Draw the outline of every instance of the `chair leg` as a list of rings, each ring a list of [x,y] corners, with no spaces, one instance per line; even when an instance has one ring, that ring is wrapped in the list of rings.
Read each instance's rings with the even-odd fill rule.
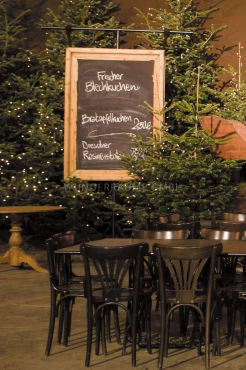
[[[224,301],[220,299],[220,300],[217,301],[213,309],[211,324],[211,327],[213,324],[214,334],[213,353],[214,356],[219,355],[217,356],[221,356],[220,336],[220,322],[222,318],[222,311],[223,303]]]
[[[160,308],[161,315],[160,332],[160,339],[159,354],[158,365],[159,369],[162,369],[163,365],[164,350],[165,344],[165,335],[167,330],[165,326],[166,318],[166,314],[163,303],[161,301],[161,310]]]
[[[57,343],[60,344],[61,344],[63,330],[64,318],[64,311],[62,303],[59,307],[58,318],[59,316],[58,332],[57,339]]]
[[[100,351],[100,343],[102,332],[101,334],[102,329],[101,316],[99,316],[103,313],[100,310],[94,317],[96,332],[95,349],[95,354],[98,355],[99,355]]]
[[[240,345],[243,346],[244,346],[244,339],[245,323],[245,300],[241,299],[243,300],[240,300]]]
[[[217,353],[218,356],[221,356],[221,352],[220,339],[220,322],[219,320],[215,320],[214,323],[214,338],[213,353],[214,357]]]
[[[101,328],[101,337],[103,353],[105,355],[107,355],[106,338],[106,331],[105,316],[107,316],[109,312],[109,316],[110,314],[110,309],[108,313],[107,311],[107,310],[110,307],[106,306],[106,307],[102,309],[102,315],[99,324]]]
[[[87,313],[87,342],[86,351],[85,366],[88,367],[89,367],[90,363],[91,350],[92,346],[92,339],[93,321],[93,316],[91,312],[90,311],[88,315]],[[87,306],[87,311],[89,311],[89,309]]]
[[[107,337],[109,344],[111,341],[111,310],[113,313],[115,330],[117,341],[118,344],[121,344],[120,334],[120,330],[118,312],[118,307],[115,305],[110,305],[105,307],[106,324],[107,332]]]
[[[169,340],[170,324],[170,315],[167,315],[166,319],[165,317],[166,322],[165,324],[164,343],[164,357],[168,357],[168,352]]]
[[[189,316],[189,307],[180,307],[179,309],[180,327],[180,335],[184,337],[186,336],[188,322]]]
[[[146,329],[147,345],[148,353],[152,354],[151,339],[151,315],[152,299],[150,298],[147,300],[145,312],[146,318]]]
[[[205,330],[205,365],[206,369],[209,369],[210,367],[210,329],[209,325],[206,325]]]
[[[111,308],[110,306],[106,306],[105,309],[106,324],[107,330],[107,338],[109,343],[111,343],[111,332],[110,328],[111,324]]]
[[[121,339],[120,334],[121,336],[120,330],[119,319],[118,312],[118,308],[116,305],[113,309],[114,319],[115,327],[117,342],[119,344],[121,344]]]
[[[131,329],[132,351],[132,366],[136,367],[136,351],[137,333],[138,315],[138,310],[134,303],[134,305],[132,309],[131,325]]]
[[[50,317],[50,321],[49,326],[47,343],[46,348],[45,355],[49,356],[50,354],[51,347],[53,338],[54,329],[55,325],[56,309],[56,294],[52,293],[51,294],[51,300]]]
[[[68,345],[68,338],[70,333],[71,319],[70,303],[68,299],[64,302],[64,332],[63,341],[63,345],[66,346]]]
[[[229,319],[228,328],[228,341],[229,345],[232,345],[234,333],[236,317],[237,304],[237,300],[235,299],[230,299],[230,301],[228,305],[228,321]]]
[[[130,330],[131,326],[130,324],[128,315],[127,315],[125,323],[124,333],[123,342],[122,351],[122,355],[125,355],[126,353],[126,344],[128,340],[129,336],[131,336]]]

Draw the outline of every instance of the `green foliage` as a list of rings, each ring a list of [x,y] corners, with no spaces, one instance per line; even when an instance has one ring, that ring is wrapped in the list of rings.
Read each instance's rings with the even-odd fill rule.
[[[166,63],[166,101],[161,112],[152,111],[153,115],[164,114],[166,119],[161,131],[155,130],[155,136],[144,142],[139,136],[134,142],[142,155],[136,160],[131,156],[121,155],[124,166],[136,180],[119,184],[120,204],[116,209],[122,214],[124,222],[131,227],[145,227],[147,219],[179,212],[182,221],[191,220],[213,219],[219,216],[221,211],[226,209],[229,204],[238,192],[239,187],[231,182],[232,176],[235,170],[240,170],[245,162],[241,160],[224,160],[213,155],[213,147],[224,144],[226,140],[214,140],[213,134],[209,135],[199,127],[199,118],[204,115],[217,114],[223,105],[224,94],[219,89],[219,75],[223,69],[216,63],[220,55],[213,50],[213,44],[218,38],[220,33],[225,27],[206,29],[203,24],[209,16],[218,9],[199,10],[199,1],[185,0],[167,0],[170,9],[151,9],[147,15],[138,11],[139,16],[143,19],[143,25],[149,29],[167,30],[164,33],[145,33],[139,35],[142,48],[165,49]],[[191,32],[193,34],[169,34],[168,30]],[[145,101],[146,110],[151,111],[151,105]]]
[[[122,159],[127,170],[136,180],[119,184],[120,204],[117,209],[122,215],[127,225],[134,227],[144,227],[147,219],[179,212],[182,220],[194,220],[213,219],[219,216],[220,212],[225,209],[238,191],[238,186],[231,183],[232,172],[236,169],[240,169],[244,161],[238,160],[226,160],[215,158],[212,152],[212,147],[219,144],[223,146],[224,140],[214,139],[212,134],[208,135],[202,130],[191,129],[180,135],[172,134],[167,131],[161,132],[144,143],[139,137],[134,141],[136,145],[143,153],[143,157],[136,160],[131,156],[122,155]]]
[[[60,189],[61,194],[63,198],[63,202],[67,205],[69,212],[68,210],[67,218],[65,223],[68,227],[76,229],[81,229],[81,227],[88,227],[89,225],[93,225],[99,230],[103,230],[105,223],[105,221],[109,221],[112,216],[112,212],[108,205],[107,197],[105,196],[105,192],[101,190],[99,184],[95,183],[90,183],[74,177],[68,179]]]
[[[225,91],[223,102],[223,108],[220,112],[220,116],[227,119],[236,120],[246,125],[246,84],[243,78],[246,72],[241,73],[231,66],[230,65],[228,70],[226,70],[232,77],[229,87]]]
[[[49,204],[66,205],[69,209],[69,215],[66,220],[67,225],[75,227],[79,225],[89,223],[101,226],[104,217],[109,218],[109,212],[104,206],[101,193],[95,190],[92,195],[86,188],[76,190],[70,187],[70,180],[67,181],[67,189],[63,180],[63,157],[64,97],[65,54],[68,43],[68,35],[66,31],[49,31],[45,50],[38,54],[20,47],[23,28],[20,23],[26,12],[21,13],[14,20],[7,12],[4,6],[5,1],[0,1],[0,70],[1,74],[0,85],[1,100],[0,105],[0,120],[1,124],[0,137],[0,192],[2,205]],[[118,28],[120,23],[111,15],[117,8],[112,2],[91,0],[75,0],[71,1],[63,0],[59,8],[59,16],[49,10],[50,21],[46,23],[42,21],[41,26],[64,26]],[[82,47],[115,47],[115,34],[102,32],[87,32],[77,31],[71,33],[71,41],[73,46]],[[99,209],[103,209],[99,216]]]
[[[194,103],[196,98],[196,87],[197,71],[200,67],[200,104],[207,105],[211,104],[207,110],[207,114],[217,114],[223,95],[220,90],[219,83],[219,76],[223,69],[217,64],[220,55],[214,45],[224,27],[206,29],[204,26],[205,21],[218,9],[212,8],[205,10],[199,10],[199,1],[187,0],[175,1],[177,0],[167,0],[167,7],[163,9],[150,9],[147,15],[138,10],[138,14],[142,21],[143,27],[149,29],[166,30],[166,33],[143,33],[139,35],[141,45],[143,48],[164,49],[166,58],[165,79],[166,84],[165,89],[167,106],[180,101],[184,100],[188,103]],[[193,122],[190,122],[190,117],[181,110],[177,109],[166,115],[166,123],[173,132],[177,133],[181,133],[193,126]],[[178,34],[174,33],[168,34],[168,30],[186,32],[192,32],[192,34]],[[225,52],[229,47],[221,52]]]
[[[144,143],[137,137],[137,146],[144,157],[137,160],[123,155],[122,159],[125,166],[138,180],[119,184],[118,189],[119,198],[114,205],[110,192],[100,191],[97,185],[73,178],[63,182],[63,146],[65,54],[66,46],[83,47],[100,47],[115,48],[115,34],[111,32],[95,31],[70,31],[70,27],[120,28],[120,24],[112,14],[119,8],[111,2],[94,0],[61,0],[59,12],[48,10],[49,22],[40,21],[40,26],[55,27],[66,27],[65,30],[46,30],[47,38],[45,50],[37,55],[21,46],[25,43],[21,37],[23,30],[20,22],[26,13],[21,13],[15,18],[9,16],[4,7],[6,1],[0,0],[0,91],[1,95],[0,108],[0,120],[1,124],[0,137],[0,192],[2,205],[37,204],[60,204],[68,206],[68,213],[65,223],[67,227],[79,228],[91,224],[103,229],[105,221],[110,219],[112,205],[122,218],[121,222],[126,226],[143,225],[146,218],[178,212],[182,215],[182,219],[215,218],[226,206],[236,193],[237,187],[230,184],[232,169],[240,169],[241,161],[224,161],[213,157],[210,150],[217,142],[198,128],[198,115],[218,112],[223,96],[218,87],[220,68],[217,64],[219,54],[213,50],[211,42],[216,40],[223,28],[206,30],[203,23],[216,9],[201,11],[197,8],[200,2],[189,0],[167,0],[170,10],[162,9],[153,9],[146,15],[139,13],[148,29],[165,29],[191,31],[192,35],[171,35],[165,40],[162,34],[141,34],[141,47],[145,48],[162,49],[165,41],[166,65],[166,101],[161,112],[152,112],[156,114],[165,113],[166,123],[161,132],[156,132],[156,136]],[[146,108],[151,110],[150,102],[145,102]],[[198,73],[200,81],[197,85]]]

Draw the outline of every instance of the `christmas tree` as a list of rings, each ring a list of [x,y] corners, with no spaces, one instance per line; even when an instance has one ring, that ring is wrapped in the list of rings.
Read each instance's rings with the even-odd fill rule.
[[[1,141],[0,145],[1,161],[1,180],[0,189],[2,205],[49,204],[66,205],[71,211],[66,221],[72,223],[75,228],[77,224],[86,224],[89,220],[99,225],[104,215],[102,198],[105,194],[91,191],[87,184],[77,179],[72,181],[71,187],[69,179],[66,189],[63,183],[63,145],[65,56],[66,48],[71,41],[73,46],[89,47],[115,47],[115,35],[109,32],[85,32],[79,31],[68,34],[67,29],[48,31],[46,47],[42,53],[35,53],[20,46],[24,29],[20,25],[25,13],[19,14],[15,19],[6,10],[2,1],[0,11],[1,26],[0,31],[1,76],[0,89],[2,98],[0,104],[1,129],[0,133]],[[117,8],[112,2],[88,0],[79,0],[69,1],[63,0],[59,8],[59,15],[49,10],[50,21],[46,23],[42,20],[40,26],[64,27],[68,25],[76,27],[91,27],[116,28],[120,26],[112,14]],[[99,217],[98,209],[102,210]],[[107,215],[110,210],[105,210]]]
[[[246,125],[246,83],[244,77],[246,72],[243,68],[243,65],[241,57],[241,52],[242,46],[240,42],[238,45],[238,50],[237,54],[238,58],[238,68],[234,68],[231,64],[229,67],[224,69],[231,77],[229,83],[229,87],[226,89],[223,100],[223,109],[220,110],[220,115],[225,118],[228,119],[236,120]]]
[[[152,30],[163,30],[163,33],[144,33],[139,35],[142,48],[164,49],[166,58],[166,101],[161,112],[151,111],[155,114],[164,115],[162,130],[154,132],[154,136],[145,143],[141,138],[137,138],[134,143],[145,156],[136,161],[133,157],[122,154],[122,159],[127,170],[137,180],[119,186],[120,202],[117,209],[122,213],[125,223],[132,227],[145,227],[147,219],[179,212],[181,220],[196,220],[211,219],[219,217],[221,211],[225,209],[237,193],[238,189],[231,181],[234,169],[240,170],[244,162],[239,160],[224,160],[216,157],[213,153],[213,147],[224,142],[214,140],[213,134],[209,135],[200,128],[199,121],[203,115],[218,114],[223,105],[224,93],[220,92],[223,84],[219,79],[219,75],[222,71],[222,67],[218,65],[219,54],[214,51],[214,43],[224,27],[206,29],[204,25],[206,20],[217,8],[212,8],[205,10],[199,9],[200,1],[180,0],[167,0],[170,9],[149,9],[148,15],[138,12],[145,28]],[[151,110],[150,102],[145,102],[146,109]]]
[[[183,219],[203,218],[215,218],[221,210],[225,208],[237,191],[237,187],[230,184],[231,173],[234,168],[239,169],[242,164],[236,161],[225,161],[215,158],[210,150],[216,142],[199,129],[199,117],[204,114],[218,113],[224,97],[219,88],[219,74],[222,69],[218,64],[219,55],[213,51],[213,44],[223,27],[217,29],[204,27],[204,21],[217,9],[199,10],[197,1],[185,0],[166,0],[171,10],[161,9],[153,9],[146,15],[139,12],[147,29],[166,29],[166,33],[141,33],[140,47],[166,50],[166,103],[161,112],[154,113],[165,116],[162,131],[145,143],[138,137],[136,144],[145,154],[144,160],[134,161],[131,157],[121,156],[125,166],[138,180],[136,193],[135,182],[131,182],[119,184],[120,204],[117,204],[125,225],[142,224],[146,218],[179,211]],[[73,179],[63,182],[63,142],[65,51],[67,46],[84,47],[115,47],[115,34],[111,32],[104,32],[96,28],[117,28],[121,26],[113,15],[117,8],[112,2],[91,0],[62,0],[58,12],[48,10],[49,22],[41,21],[39,26],[52,28],[41,31],[47,32],[46,49],[40,53],[34,53],[22,47],[19,39],[23,29],[19,24],[23,13],[13,20],[2,6],[0,12],[1,81],[0,86],[2,99],[0,103],[1,126],[1,181],[0,190],[2,205],[23,204],[58,204],[67,205],[70,210],[67,221],[76,225],[91,223],[99,225],[111,215],[110,208],[113,204],[110,195],[92,190],[91,185],[79,179]],[[168,29],[190,32],[185,35],[168,33]],[[73,30],[73,28],[93,27],[96,31]],[[146,101],[146,109],[151,109],[150,103]]]
[[[194,103],[196,96],[196,83],[198,68],[200,68],[200,94],[199,98],[200,107],[210,105],[210,113],[217,113],[220,106],[223,95],[220,91],[223,83],[220,84],[219,76],[222,71],[222,67],[218,64],[220,55],[214,46],[216,42],[217,38],[221,36],[221,32],[226,26],[216,28],[213,26],[209,29],[205,27],[205,22],[218,9],[214,7],[202,11],[199,7],[200,2],[191,0],[166,0],[164,9],[156,9],[150,8],[147,15],[139,11],[138,14],[142,21],[143,28],[153,30],[163,30],[163,33],[144,33],[139,35],[140,44],[143,48],[164,49],[166,59],[165,78],[165,91],[167,107],[174,103],[184,100],[188,103]],[[182,133],[194,125],[190,120],[191,116],[184,114],[184,112],[177,109],[169,112],[165,118],[165,122],[171,132]],[[222,52],[226,52],[225,48]]]

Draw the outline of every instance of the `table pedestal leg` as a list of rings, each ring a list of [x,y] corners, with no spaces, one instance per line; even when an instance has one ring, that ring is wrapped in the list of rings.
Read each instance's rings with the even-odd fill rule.
[[[4,256],[0,257],[0,263],[8,263],[12,266],[19,266],[23,263],[27,263],[29,265],[35,270],[39,272],[47,273],[48,271],[40,266],[34,258],[30,256],[23,252],[23,251],[20,247],[23,240],[21,234],[22,229],[21,227],[23,219],[23,214],[10,214],[11,226],[10,230],[11,234],[9,241],[10,249],[6,252]]]

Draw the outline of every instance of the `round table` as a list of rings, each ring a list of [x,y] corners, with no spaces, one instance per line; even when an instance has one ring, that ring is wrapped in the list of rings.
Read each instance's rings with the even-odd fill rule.
[[[0,213],[8,216],[11,222],[11,230],[10,228],[11,235],[9,240],[9,244],[10,248],[5,254],[5,255],[0,257],[0,263],[8,263],[12,266],[19,267],[22,263],[26,263],[29,265],[35,270],[39,272],[47,273],[47,270],[38,265],[37,261],[32,257],[28,255],[20,248],[23,240],[21,235],[22,229],[22,225],[25,214],[37,213],[46,212],[51,212],[65,210],[67,207],[55,206],[23,206],[0,206]]]

